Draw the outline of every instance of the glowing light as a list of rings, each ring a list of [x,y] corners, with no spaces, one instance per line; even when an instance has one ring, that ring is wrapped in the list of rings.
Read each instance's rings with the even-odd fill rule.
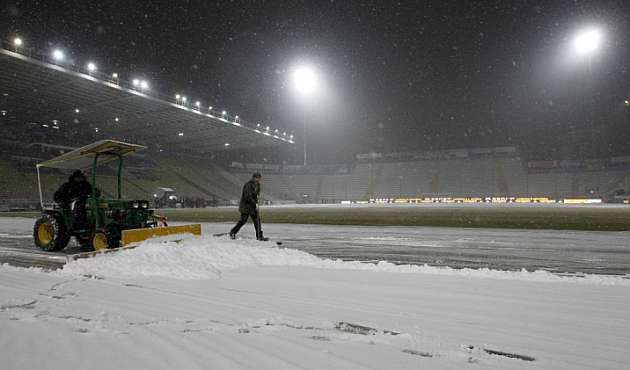
[[[113,73],[112,76],[113,79],[118,79],[118,74],[117,73]]]
[[[260,127],[261,125],[259,122],[256,126],[256,127]]]
[[[578,53],[583,55],[587,54],[591,54],[596,51],[600,47],[602,40],[602,33],[599,29],[591,28],[592,29],[587,29],[580,32],[576,35],[573,41],[574,47]]]
[[[224,116],[228,113],[224,110],[222,112],[223,117]]]
[[[117,122],[119,122],[119,118],[117,117],[115,117],[114,121]]]
[[[269,131],[270,129],[270,127],[268,126],[266,126],[266,131]]]
[[[179,100],[181,98],[180,94],[176,94],[175,97],[176,100]]]
[[[318,86],[318,79],[314,69],[309,66],[302,65],[297,67],[293,70],[292,77],[292,82],[294,87],[300,95],[310,95],[315,92]]]
[[[199,108],[201,104],[200,101],[196,101],[195,104],[196,107]]]
[[[21,38],[17,37],[15,37],[13,41],[13,43],[15,47],[19,47],[23,45],[23,40]]]
[[[183,132],[179,132],[178,135],[180,137],[184,136],[184,133]]]
[[[87,65],[87,67],[88,71],[93,72],[97,70],[97,68],[95,64],[96,63],[90,62]]]
[[[75,113],[80,113],[80,112],[79,108],[75,108]]]
[[[229,147],[230,145],[230,143],[225,143],[224,145],[225,147]]]
[[[140,85],[140,80],[138,79],[133,79],[132,81],[132,85],[136,87]]]
[[[52,55],[53,59],[57,61],[62,61],[64,58],[65,57],[63,51],[62,51],[59,49],[55,49],[54,51],[53,49]]]
[[[149,85],[147,81],[145,80],[141,80],[140,83],[140,88],[144,90],[149,88]]]
[[[208,109],[208,111],[212,111],[213,107],[211,106],[209,106]]]
[[[182,102],[186,102],[187,100],[187,99],[184,95],[182,98]]]
[[[626,106],[630,106],[630,100],[625,100],[624,103]]]

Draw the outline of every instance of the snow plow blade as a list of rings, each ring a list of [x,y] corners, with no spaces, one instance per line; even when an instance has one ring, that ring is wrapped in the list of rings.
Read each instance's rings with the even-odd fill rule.
[[[188,224],[190,225],[171,226],[152,228],[135,229],[125,230],[122,233],[122,245],[127,246],[130,244],[139,242],[156,237],[159,237],[177,234],[190,234],[200,236],[201,234],[201,224]]]
[[[89,258],[102,254],[106,254],[122,250],[135,248],[138,244],[134,244],[151,238],[179,234],[190,234],[200,236],[201,234],[201,224],[191,224],[189,225],[173,226],[167,227],[149,228],[125,230],[122,234],[122,247],[88,252],[83,252],[66,256],[66,263],[80,259]]]

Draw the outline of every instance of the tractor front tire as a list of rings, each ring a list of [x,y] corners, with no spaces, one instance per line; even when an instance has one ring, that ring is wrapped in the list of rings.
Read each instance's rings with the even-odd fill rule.
[[[111,249],[120,247],[121,234],[120,230],[117,226],[113,225],[108,225],[103,232],[103,231],[96,232],[92,244],[96,251],[107,249]]]
[[[58,251],[64,249],[70,241],[70,235],[67,230],[66,226],[61,219],[62,218],[49,214],[45,214],[36,220],[33,231],[33,234],[35,245],[45,251]]]

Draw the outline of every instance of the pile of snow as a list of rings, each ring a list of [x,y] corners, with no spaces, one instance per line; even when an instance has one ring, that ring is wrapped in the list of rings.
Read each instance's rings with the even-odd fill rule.
[[[553,281],[608,285],[621,285],[630,286],[630,279],[621,276],[587,275],[580,277],[555,275],[546,271],[507,271],[484,269],[456,269],[423,265],[397,265],[383,261],[376,263],[322,259],[308,253],[293,249],[279,248],[270,242],[263,243],[252,240],[239,240],[235,241],[212,237],[190,237],[179,240],[157,239],[143,242],[137,248],[75,261],[68,264],[57,273],[75,275],[93,275],[105,277],[165,277],[177,279],[211,279],[220,277],[222,272],[245,267],[280,266],[307,267],[311,268],[357,270],[381,272],[409,273],[512,280],[544,282]]]

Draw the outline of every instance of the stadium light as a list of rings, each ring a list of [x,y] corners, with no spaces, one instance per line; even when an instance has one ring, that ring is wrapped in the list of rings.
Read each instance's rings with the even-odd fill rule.
[[[92,62],[90,62],[87,64],[87,68],[89,72],[93,72],[97,70],[96,64]]]
[[[313,67],[308,65],[303,64],[294,67],[291,76],[291,82],[295,91],[305,101],[307,97],[311,98],[316,94],[319,87],[319,78],[317,73]],[[305,112],[303,122],[303,157],[304,155],[303,165],[307,166],[307,131],[306,114]]]
[[[298,93],[304,96],[313,94],[316,90],[318,86],[318,80],[317,75],[314,69],[307,65],[299,65],[293,69],[292,78],[292,82],[295,89]]]
[[[59,49],[54,49],[52,53],[53,60],[60,61],[64,60],[64,56],[65,58],[63,51],[62,51]]]
[[[23,40],[19,37],[15,37],[13,41],[13,45],[17,48],[21,47],[23,44]]]
[[[601,30],[597,28],[589,28],[581,31],[576,34],[573,40],[573,45],[576,52],[581,55],[588,55],[592,54],[599,49],[601,45],[603,36]]]

